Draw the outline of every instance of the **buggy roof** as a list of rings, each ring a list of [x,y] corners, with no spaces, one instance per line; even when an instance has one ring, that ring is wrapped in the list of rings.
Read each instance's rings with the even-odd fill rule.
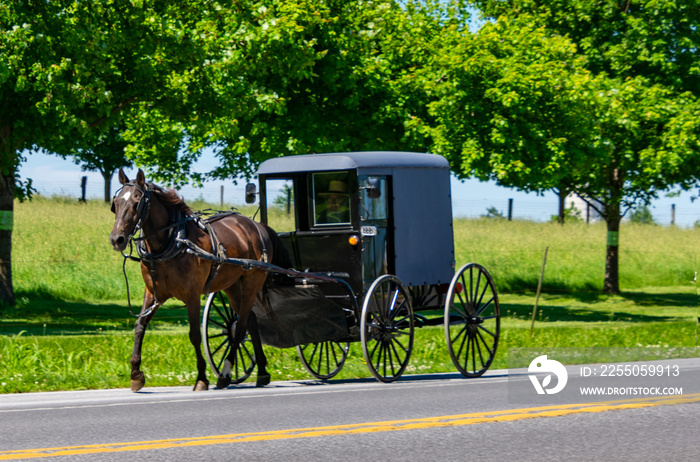
[[[372,168],[408,168],[449,169],[449,164],[444,157],[432,154],[408,152],[380,151],[367,151],[363,152],[353,152],[314,154],[288,156],[269,159],[261,164],[257,173],[267,175],[271,174],[345,170]]]

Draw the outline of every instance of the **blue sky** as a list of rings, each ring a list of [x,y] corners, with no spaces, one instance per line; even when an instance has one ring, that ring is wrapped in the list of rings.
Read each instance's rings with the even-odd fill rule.
[[[453,215],[464,217],[477,217],[486,213],[487,208],[494,207],[506,216],[508,207],[508,199],[513,198],[513,215],[515,219],[527,219],[544,222],[557,212],[557,196],[551,192],[541,196],[532,193],[528,194],[511,189],[498,186],[491,182],[480,182],[476,180],[461,182],[452,178]],[[56,156],[35,153],[27,154],[27,161],[19,167],[22,179],[31,178],[35,189],[41,194],[46,195],[56,194],[80,197],[81,192],[80,185],[82,176],[88,176],[87,192],[88,198],[101,198],[103,194],[103,181],[101,175],[95,172],[82,172],[79,166]],[[671,203],[676,205],[676,225],[690,228],[700,217],[700,200],[691,202],[692,193],[683,193],[680,197],[672,198],[663,197],[652,204],[651,210],[656,222],[665,226],[671,223]],[[240,204],[244,202],[244,185],[218,181],[208,183],[202,188],[185,187],[179,191],[187,201],[202,197],[210,202],[219,203],[222,186],[224,186],[224,202],[228,204]],[[214,167],[215,159],[205,156],[197,165],[203,172]],[[113,178],[113,192],[118,180]]]

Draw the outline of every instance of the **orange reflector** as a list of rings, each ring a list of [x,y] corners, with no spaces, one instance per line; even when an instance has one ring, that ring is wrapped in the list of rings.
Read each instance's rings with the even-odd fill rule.
[[[457,283],[455,286],[455,293],[460,294],[462,293],[463,289],[463,285],[461,283]]]
[[[358,244],[359,240],[358,241],[358,237],[353,235],[354,236],[350,236],[348,240],[349,244],[354,246]]]

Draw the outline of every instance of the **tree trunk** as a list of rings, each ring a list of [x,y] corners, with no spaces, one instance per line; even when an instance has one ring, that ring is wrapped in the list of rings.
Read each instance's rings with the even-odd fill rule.
[[[558,222],[561,226],[565,224],[566,212],[566,198],[570,191],[563,189],[559,189],[557,193],[559,201],[558,199],[559,204],[558,211]]]
[[[619,232],[621,219],[620,212],[620,206],[619,202],[611,202],[606,210],[607,236],[607,245],[605,274],[603,292],[610,294],[617,294],[620,292],[619,285]]]
[[[104,180],[104,199],[105,203],[110,203],[111,199],[112,199],[111,190],[111,182],[113,174],[113,172],[101,172]]]
[[[7,174],[0,174],[0,304],[7,305],[14,305],[15,299],[13,290],[12,277],[11,250],[12,252],[12,234],[14,203],[15,180],[14,171]]]

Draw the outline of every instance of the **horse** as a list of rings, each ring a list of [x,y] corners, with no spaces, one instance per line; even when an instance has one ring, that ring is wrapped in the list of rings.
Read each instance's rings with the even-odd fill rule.
[[[203,391],[209,388],[206,372],[206,361],[202,354],[199,324],[202,294],[223,291],[228,297],[232,307],[239,317],[233,336],[232,346],[218,378],[217,389],[225,388],[231,383],[232,367],[238,346],[249,332],[258,369],[256,387],[262,387],[270,383],[270,375],[266,370],[267,360],[262,347],[256,316],[253,308],[256,298],[263,288],[268,274],[263,268],[250,268],[204,259],[188,251],[182,239],[211,254],[231,258],[275,261],[275,252],[279,253],[281,241],[272,229],[240,214],[230,213],[205,221],[197,217],[175,190],[162,188],[146,181],[143,171],[139,169],[135,180],[130,181],[121,168],[118,178],[122,186],[115,195],[112,204],[115,220],[109,239],[115,251],[123,253],[128,245],[136,242],[145,289],[143,304],[134,327],[134,342],[131,360],[131,390],[137,392],[145,386],[145,374],[140,370],[142,343],[146,328],[162,303],[172,298],[182,301],[187,307],[189,326],[189,338],[195,350],[197,373],[194,391]],[[264,311],[271,316],[269,304],[261,303]],[[139,230],[141,237],[135,237]]]

